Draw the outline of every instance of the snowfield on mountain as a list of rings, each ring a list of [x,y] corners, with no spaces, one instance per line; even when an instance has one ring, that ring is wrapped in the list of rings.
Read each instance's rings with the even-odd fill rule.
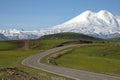
[[[57,25],[50,28],[38,30],[32,31],[26,31],[13,29],[7,30],[0,30],[0,33],[3,34],[10,39],[36,39],[44,35],[59,33],[64,32],[71,32],[80,33],[91,36],[99,38],[103,38],[104,39],[120,37],[120,16],[114,15],[111,13],[105,10],[102,10],[98,12],[93,12],[89,10],[87,10],[76,17],[62,24]]]

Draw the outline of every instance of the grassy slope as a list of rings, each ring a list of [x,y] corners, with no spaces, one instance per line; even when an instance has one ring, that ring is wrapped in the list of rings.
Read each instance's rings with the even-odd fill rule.
[[[29,41],[29,45],[31,49],[36,49],[45,50],[56,47],[56,46],[61,44],[62,43],[68,41],[72,41],[69,39],[58,39],[52,38],[54,39],[47,39],[43,40],[45,39],[39,40],[33,40]]]
[[[67,52],[70,54],[66,54],[55,60],[55,61],[58,66],[62,66],[74,68],[79,69],[90,71],[96,72],[103,73],[107,74],[120,76],[120,44],[107,44],[105,45],[86,46],[83,46],[75,48],[74,47],[71,51]]]
[[[60,77],[56,75],[51,74],[40,70],[35,69],[28,67],[24,67],[26,66],[21,65],[21,61],[26,57],[34,54],[38,52],[38,50],[31,50],[27,51],[17,50],[18,51],[13,50],[11,51],[0,51],[0,68],[14,67],[12,68],[17,67],[19,69],[24,71],[35,77],[39,78],[41,80],[41,79],[44,80],[51,80],[55,79],[59,80],[63,79],[68,80],[68,79],[61,77]]]
[[[7,50],[5,51],[10,50],[23,49],[25,45],[26,41],[24,40],[15,40],[11,41],[0,41],[0,51],[4,51]]]
[[[41,37],[40,39],[50,39],[54,38],[59,39],[77,39],[90,40],[102,40],[100,39],[88,36],[83,34],[70,32],[65,32],[63,33],[59,33],[47,35]]]
[[[46,80],[55,79],[59,80],[64,79],[55,75],[50,74],[42,71],[38,71],[38,70],[27,67],[24,66],[19,63],[26,57],[34,54],[40,50],[45,50],[56,47],[57,46],[64,42],[73,40],[75,39],[63,38],[62,39],[60,38],[61,39],[55,38],[48,38],[48,39],[32,40],[27,40],[29,41],[24,40],[18,41],[0,41],[0,62],[1,60],[0,64],[0,68],[11,67],[18,67],[18,68],[23,70],[31,74],[32,75],[39,77],[41,78],[39,79]],[[29,50],[26,50],[25,48],[26,44]],[[72,33],[68,33],[70,37],[71,34]]]
[[[96,38],[81,34],[77,33],[67,32],[63,33],[60,33],[48,35],[46,35],[37,40],[27,40],[29,41],[25,40],[20,40],[6,41],[0,41],[0,50],[13,50],[20,49],[24,49],[25,45],[26,42],[28,44],[28,48],[31,49],[37,49],[44,50],[52,48],[58,46],[56,45],[60,45],[62,43],[69,41],[86,40],[88,41],[91,40],[89,41],[93,40],[94,42],[97,41],[105,41],[97,38]]]
[[[118,42],[120,42],[120,38],[111,38],[113,39],[109,39],[106,41]]]
[[[24,44],[27,44],[28,48],[34,50],[35,49],[36,50],[40,49],[38,50],[46,50],[57,46],[58,45],[59,45],[64,42],[70,41],[73,39],[58,39],[52,38],[54,39],[47,39],[43,40],[45,39],[39,40],[41,39],[35,40],[22,40],[8,41],[0,41],[0,51],[16,50],[26,50],[24,49],[26,45]]]
[[[20,63],[20,62],[24,58],[32,54],[37,53],[37,51],[36,50],[33,51],[34,50],[24,51],[24,50],[11,50],[11,51],[0,51],[0,60],[1,62],[0,62],[0,68],[5,68],[5,67],[19,67],[18,63]],[[17,62],[19,62],[17,63]]]
[[[22,70],[30,74],[31,75],[43,80],[52,80],[54,79],[59,80],[63,79],[67,80],[66,78],[60,77],[56,75],[51,74],[43,71],[34,69],[32,68],[26,67],[22,65],[21,66],[21,61],[28,56],[32,55],[42,50],[50,49],[50,48],[54,47],[62,42],[66,41],[65,39],[59,40],[49,39],[51,40],[37,40],[23,41],[25,40],[21,41],[0,41],[0,68],[14,67],[18,67],[17,68]],[[28,42],[29,50],[25,50],[23,49],[26,42],[27,44]]]

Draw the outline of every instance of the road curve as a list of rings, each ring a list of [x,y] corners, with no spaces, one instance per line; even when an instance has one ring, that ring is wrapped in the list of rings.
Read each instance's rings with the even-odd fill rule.
[[[66,48],[77,46],[80,46],[78,45],[67,45],[69,46],[64,46],[51,49],[44,52],[33,55],[28,57],[21,62],[23,65],[38,69],[46,71],[52,73],[60,75],[66,77],[71,78],[77,80],[120,80],[120,77],[111,76],[103,74],[96,73],[84,71],[83,70],[79,70],[67,68],[55,66],[43,64],[44,63],[40,63],[40,59],[44,57],[57,51],[59,51]]]

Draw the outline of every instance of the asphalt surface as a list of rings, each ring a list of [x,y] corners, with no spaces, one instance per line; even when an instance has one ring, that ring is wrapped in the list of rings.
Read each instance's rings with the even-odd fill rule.
[[[40,59],[44,57],[57,51],[63,50],[63,49],[76,46],[81,46],[79,45],[71,45],[67,46],[64,46],[51,49],[44,52],[33,55],[28,57],[22,61],[22,63],[23,65],[38,69],[46,71],[52,73],[62,76],[70,78],[77,80],[120,80],[120,77],[118,77],[102,74],[96,73],[84,71],[83,70],[79,70],[67,68],[55,66],[43,64],[44,63],[40,63]]]

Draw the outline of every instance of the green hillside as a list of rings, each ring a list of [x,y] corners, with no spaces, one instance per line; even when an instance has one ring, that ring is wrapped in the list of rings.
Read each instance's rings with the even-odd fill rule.
[[[11,50],[22,49],[24,46],[26,42],[27,41],[21,40],[14,40],[12,41],[0,41],[0,50]]]
[[[53,48],[65,42],[72,41],[71,39],[39,39],[37,40],[30,40],[29,43],[29,48],[31,49],[35,49],[44,50]]]
[[[83,42],[81,43],[89,43],[98,41],[102,41],[102,39],[100,39],[96,38],[81,34],[77,33],[67,32],[65,33],[60,33],[48,35],[43,36],[39,39],[33,40],[15,40],[11,41],[13,40],[7,41],[0,41],[0,50],[16,50],[16,49],[20,50],[23,49],[21,50],[33,49],[37,49],[44,50],[48,49],[53,48],[60,45],[69,44],[73,43],[74,44]]]
[[[71,80],[63,77],[62,77],[49,73],[45,72],[41,70],[37,70],[32,68],[21,65],[21,61],[27,57],[34,54],[39,53],[42,51],[55,47],[59,44],[61,44],[61,43],[69,40],[65,39],[56,40],[52,39],[42,40],[38,39],[40,40],[21,40],[5,41],[0,41],[0,80],[13,80],[13,77],[15,77],[14,80],[53,80],[53,77],[56,80],[59,78],[61,80]],[[15,72],[13,73],[18,75],[14,75],[10,74],[9,76],[9,72]],[[35,79],[32,79],[33,78]]]
[[[83,70],[94,72],[102,73],[112,75],[120,76],[120,44],[118,43],[109,43],[111,44],[97,45],[89,45],[77,47],[73,48],[67,52],[65,52],[65,54],[57,58],[55,58],[55,64],[58,64],[56,65],[61,66],[73,68]]]
[[[87,36],[82,34],[74,33],[59,33],[57,34],[44,36],[39,39],[33,40],[21,40],[5,41],[0,41],[0,61],[3,61],[1,62],[0,63],[0,71],[3,68],[12,68],[10,67],[14,68],[12,69],[17,68],[26,72],[30,74],[28,75],[31,76],[31,74],[34,78],[34,76],[43,80],[50,80],[50,79],[52,80],[53,77],[57,80],[57,78],[60,78],[60,80],[67,80],[66,78],[62,77],[62,78],[58,76],[48,73],[47,73],[43,71],[38,71],[38,70],[23,66],[20,62],[25,58],[28,56],[29,56],[42,51],[56,47],[66,44],[68,45],[72,43],[74,44],[77,43],[83,42],[88,43],[92,41],[93,42],[99,41],[103,41],[104,40],[94,38],[92,37]],[[2,74],[2,76],[0,75],[0,80],[7,75],[5,73],[4,77]],[[0,72],[1,75],[1,73],[3,74],[3,72]],[[88,51],[87,48],[86,51]]]
[[[100,39],[89,36],[82,34],[70,32],[65,32],[63,33],[59,33],[47,35],[41,37],[40,39],[54,39],[52,38],[56,39],[54,38],[59,39],[80,39],[87,40],[85,39],[90,40],[100,40]]]
[[[32,50],[30,49],[35,50],[33,49],[37,50],[35,49],[40,50],[44,50],[53,48],[63,43],[70,41],[73,41],[70,39],[38,39],[36,40],[15,40],[11,41],[13,40],[5,41],[0,41],[0,51],[13,50]]]
[[[120,37],[118,38],[107,39],[107,41],[118,42],[120,42]]]

